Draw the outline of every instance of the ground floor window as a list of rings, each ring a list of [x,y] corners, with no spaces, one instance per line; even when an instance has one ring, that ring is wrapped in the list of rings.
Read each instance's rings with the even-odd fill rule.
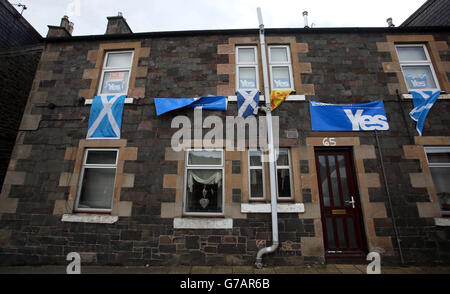
[[[119,150],[115,149],[86,149],[84,156],[77,198],[76,207],[76,211],[111,211],[116,176],[117,162]]]
[[[223,214],[224,198],[224,193],[223,176],[224,172],[223,155],[223,150],[188,150],[186,153],[186,182],[184,204],[184,214]]]
[[[248,154],[249,156],[248,172],[249,174],[249,200],[260,200],[265,199],[265,192],[264,169],[263,164],[261,158],[262,158],[262,154],[261,150],[249,150]]]
[[[290,167],[291,166],[290,161],[290,156],[289,149],[278,149],[278,158],[276,164],[277,175],[278,195],[278,199],[292,199],[293,195],[291,187],[291,182],[292,182],[291,178]]]
[[[427,156],[428,163],[431,173],[436,192],[440,203],[442,214],[445,216],[450,216],[450,147],[425,147],[425,151]]]

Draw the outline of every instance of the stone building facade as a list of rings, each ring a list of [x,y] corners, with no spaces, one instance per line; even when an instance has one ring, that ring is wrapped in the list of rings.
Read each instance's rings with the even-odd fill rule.
[[[43,49],[40,43],[42,38],[39,34],[7,0],[0,0],[0,116],[2,123],[0,126],[0,186],[2,185],[8,166],[22,116],[28,97],[34,77],[35,72]]]
[[[134,265],[182,264],[195,265],[252,265],[259,249],[271,245],[272,235],[268,193],[260,199],[251,196],[251,161],[248,147],[243,151],[229,151],[219,147],[223,206],[218,214],[189,213],[187,208],[189,150],[176,152],[171,147],[171,138],[178,129],[171,126],[174,118],[181,114],[193,120],[194,110],[185,108],[156,117],[154,97],[192,97],[223,94],[229,101],[227,111],[203,111],[203,118],[214,115],[222,119],[237,116],[236,96],[238,63],[237,48],[254,48],[259,81],[262,86],[261,55],[257,30],[227,30],[150,33],[115,32],[99,36],[61,37],[47,38],[22,121],[0,198],[0,264],[65,264],[68,252],[79,252],[83,263]],[[279,199],[278,219],[280,246],[274,253],[264,256],[263,263],[273,265],[287,265],[330,262],[344,258],[362,262],[369,251],[380,252],[383,262],[415,264],[437,264],[450,262],[448,219],[444,218],[426,152],[429,146],[443,147],[444,160],[450,146],[449,116],[450,60],[448,28],[360,28],[266,29],[266,45],[288,48],[294,94],[272,113],[279,118],[280,149],[287,150],[290,197]],[[347,255],[332,248],[323,208],[323,191],[319,182],[320,154],[348,157],[346,168],[355,186],[356,209],[360,212],[359,253]],[[129,101],[125,103],[120,140],[86,140],[91,100],[99,91],[108,52],[132,52],[128,93]],[[417,136],[414,123],[407,114],[413,108],[395,46],[402,44],[424,44],[430,57],[442,94],[429,113],[422,137]],[[370,132],[316,132],[311,129],[309,106],[311,100],[327,103],[352,104],[383,100],[390,127],[389,131]],[[86,150],[116,152],[111,209],[105,212],[80,211],[80,195],[86,167]],[[268,192],[268,174],[266,170],[262,183]],[[351,235],[348,231],[344,242],[351,243]],[[339,233],[330,229],[337,237],[334,242],[341,241]],[[323,145],[331,137],[333,147]],[[339,209],[332,213],[343,214]]]

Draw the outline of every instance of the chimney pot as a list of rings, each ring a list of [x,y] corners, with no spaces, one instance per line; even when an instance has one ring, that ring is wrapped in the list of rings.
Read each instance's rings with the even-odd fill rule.
[[[395,24],[394,26],[392,18],[389,18],[385,21],[388,23],[388,27],[395,27]]]
[[[303,14],[302,12],[304,19],[304,28],[309,28],[308,21],[308,13],[307,11],[303,11]]]

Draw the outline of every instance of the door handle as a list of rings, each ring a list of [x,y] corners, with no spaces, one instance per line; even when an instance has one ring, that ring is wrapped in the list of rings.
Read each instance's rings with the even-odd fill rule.
[[[350,204],[351,203],[353,209],[354,207],[355,209],[355,204],[354,197],[353,196],[349,196],[351,197],[351,201],[350,200],[344,201],[345,203]]]

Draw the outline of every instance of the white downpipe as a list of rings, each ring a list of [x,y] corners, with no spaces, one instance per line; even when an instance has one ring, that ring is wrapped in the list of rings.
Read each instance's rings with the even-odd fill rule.
[[[274,252],[279,247],[278,228],[277,203],[277,194],[275,176],[275,155],[273,135],[272,119],[270,101],[270,93],[268,73],[266,53],[263,20],[261,10],[258,6],[257,10],[260,30],[259,32],[261,49],[264,85],[264,96],[266,100],[266,112],[267,126],[268,140],[269,162],[270,191],[271,199],[272,229],[272,238],[273,242],[271,246],[260,249],[257,254],[255,266],[258,268],[263,268],[262,257],[265,254]]]

